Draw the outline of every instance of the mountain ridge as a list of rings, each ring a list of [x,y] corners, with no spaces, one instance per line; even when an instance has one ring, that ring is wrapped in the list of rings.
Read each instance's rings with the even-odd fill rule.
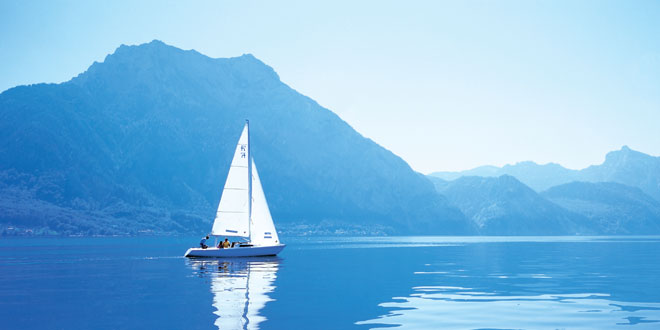
[[[0,94],[0,112],[7,120],[0,124],[0,209],[13,216],[0,217],[0,225],[4,228],[27,228],[32,224],[39,224],[31,230],[43,233],[80,234],[188,233],[208,231],[223,186],[232,152],[244,119],[251,118],[254,160],[259,164],[262,183],[277,225],[294,227],[301,223],[314,227],[324,223],[333,226],[373,227],[378,233],[469,233],[471,229],[460,211],[450,206],[426,177],[413,171],[404,160],[361,135],[335,114],[283,83],[273,69],[252,55],[223,59],[214,59],[193,51],[185,51],[158,41],[136,46],[121,46],[101,62],[95,62],[88,70],[61,84],[42,84],[15,87]],[[86,230],[76,231],[77,218],[98,219],[98,227],[91,220]],[[15,196],[22,196],[21,203],[16,203]]]
[[[630,234],[641,235],[660,232],[660,203],[637,187],[632,187],[612,182],[600,182],[596,183],[586,182],[573,182],[553,187],[541,193],[542,196],[565,209],[578,213],[587,218],[592,223],[591,228],[598,228],[599,233],[611,235]]]
[[[542,197],[533,190],[509,174],[496,177],[464,176],[452,181],[435,181],[437,190],[445,195],[452,204],[457,206],[474,224],[478,229],[479,234],[486,235],[563,235],[594,234],[585,224],[585,219],[576,213],[566,210]]]
[[[473,175],[489,177],[496,177],[502,175],[512,175],[538,192],[543,191],[555,186],[575,181],[596,182],[615,182],[639,188],[649,195],[660,201],[660,158],[630,149],[625,144],[621,149],[608,152],[603,163],[596,165],[592,165],[580,170],[567,169],[557,163],[540,164],[530,161],[519,162],[513,165],[508,164],[502,167],[488,166],[482,166],[470,170],[455,172],[434,172],[428,175],[447,180],[453,180],[465,175]]]
[[[500,168],[488,166],[453,174],[453,182],[415,172],[402,158],[360,134],[336,114],[282,82],[274,69],[250,54],[229,58],[211,58],[192,50],[182,50],[158,41],[140,45],[122,46],[69,81],[58,84],[38,84],[14,87],[0,94],[0,166],[0,235],[85,235],[196,234],[208,232],[222,190],[235,144],[246,117],[251,120],[254,159],[259,165],[263,187],[278,228],[290,234],[310,235],[327,234],[373,235],[411,234],[562,235],[603,233],[622,234],[660,231],[656,225],[657,205],[647,200],[660,193],[660,159],[626,148],[608,153],[604,162],[576,172],[554,163],[539,165],[528,161]],[[589,181],[588,185],[570,185],[561,189],[547,189],[578,180]],[[622,212],[604,212],[604,205],[618,205]],[[465,174],[482,174],[489,178],[459,178]],[[613,181],[622,186],[599,185],[599,181]],[[591,197],[576,196],[575,191]]]

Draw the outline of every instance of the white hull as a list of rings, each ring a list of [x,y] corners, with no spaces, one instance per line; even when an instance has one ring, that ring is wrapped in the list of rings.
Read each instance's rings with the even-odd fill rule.
[[[189,248],[183,257],[208,257],[212,258],[237,257],[273,256],[278,254],[287,245],[283,244],[277,244],[279,245],[267,246],[258,246],[242,247],[224,248],[222,249],[210,247],[205,249],[199,248]]]

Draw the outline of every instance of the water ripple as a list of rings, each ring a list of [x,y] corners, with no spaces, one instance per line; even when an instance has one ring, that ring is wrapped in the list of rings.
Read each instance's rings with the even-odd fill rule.
[[[617,327],[621,325],[633,325],[637,329],[658,329],[660,320],[660,304],[656,303],[623,302],[611,300],[609,294],[597,293],[521,295],[501,295],[494,292],[479,292],[468,288],[444,286],[420,286],[412,288],[414,293],[407,297],[395,297],[390,301],[379,305],[392,311],[375,319],[357,322],[358,325],[371,325],[377,328],[381,325],[398,326],[403,329],[554,329],[562,328],[575,329],[605,329]]]

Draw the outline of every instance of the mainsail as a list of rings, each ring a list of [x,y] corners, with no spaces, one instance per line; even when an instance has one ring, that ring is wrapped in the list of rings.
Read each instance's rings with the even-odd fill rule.
[[[212,229],[211,234],[217,236],[232,236],[249,237],[249,218],[250,214],[249,197],[250,193],[249,180],[249,147],[248,124],[246,124],[239,139],[226,181],[224,187]]]

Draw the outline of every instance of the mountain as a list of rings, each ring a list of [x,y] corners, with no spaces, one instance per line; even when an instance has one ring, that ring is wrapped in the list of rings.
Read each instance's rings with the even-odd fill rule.
[[[637,187],[660,202],[660,157],[655,157],[641,152],[635,151],[624,145],[620,150],[609,152],[603,164],[589,167],[580,172],[580,181],[597,182],[615,182],[634,187]]]
[[[594,233],[584,224],[586,219],[575,213],[566,210],[547,200],[512,176],[505,175],[498,177],[475,177],[465,176],[452,181],[445,181],[441,179],[434,179],[437,190],[445,195],[452,204],[457,206],[477,227],[480,234],[489,235],[569,235]]]
[[[536,190],[541,191],[553,186],[563,183],[575,180],[577,171],[567,169],[558,164],[551,163],[540,165],[530,161],[516,163],[514,166],[508,164],[502,167],[488,166],[482,166],[469,170],[458,172],[435,172],[428,175],[447,180],[453,180],[465,176],[498,177],[504,175],[509,175],[514,177]]]
[[[210,58],[192,50],[185,51],[156,41],[137,46],[121,46],[101,63],[93,63],[87,71],[65,83],[19,86],[0,93],[0,215],[0,233],[76,234],[207,233],[214,215],[235,145],[245,120],[250,118],[253,154],[272,213],[279,228],[303,228],[304,233],[313,233],[324,228],[360,234],[450,234],[469,233],[471,229],[461,212],[435,191],[433,184],[424,176],[413,171],[405,161],[357,132],[335,114],[283,83],[273,69],[249,54],[234,58]]]
[[[597,229],[599,233],[608,234],[641,234],[660,233],[660,202],[645,194],[641,189],[611,182],[596,183],[580,182],[574,182],[554,187],[542,193],[544,197],[568,210],[578,213],[590,219],[590,228]]]
[[[581,170],[573,170],[567,169],[558,164],[551,163],[542,165],[527,161],[501,167],[485,166],[461,172],[435,172],[428,175],[447,180],[452,180],[464,176],[472,176],[497,177],[503,175],[511,175],[535,190],[540,192],[555,186],[575,181],[594,182],[615,182],[639,188],[647,194],[660,201],[660,157],[651,156],[631,149],[624,145],[620,150],[609,152],[606,156],[605,161],[599,165],[594,165]]]
[[[481,166],[471,169],[458,172],[434,172],[427,175],[430,179],[435,182],[434,178],[440,179],[446,181],[451,181],[459,178],[465,176],[495,177],[506,174],[498,174],[501,172],[501,168],[494,166],[489,165]]]

